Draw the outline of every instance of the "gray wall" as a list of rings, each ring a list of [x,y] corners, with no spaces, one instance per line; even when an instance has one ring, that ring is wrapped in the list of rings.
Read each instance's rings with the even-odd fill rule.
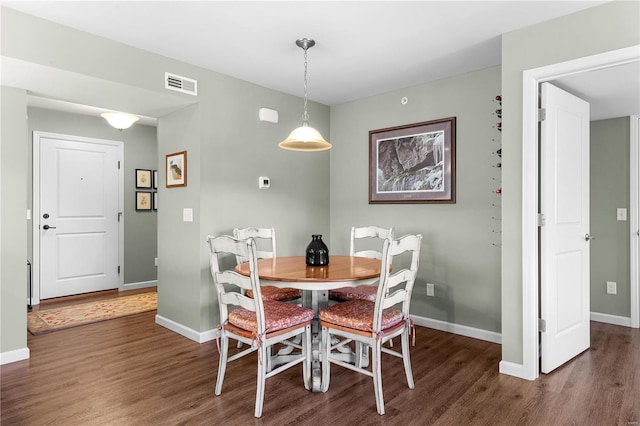
[[[606,314],[630,318],[630,221],[617,221],[616,208],[625,208],[629,211],[630,177],[630,128],[629,117],[611,119],[592,122],[590,127],[591,137],[591,179],[590,183],[591,199],[590,217],[591,221],[591,232],[596,238],[591,245],[591,311]],[[606,294],[606,281],[613,281],[617,283],[617,295]]]
[[[158,117],[158,164],[164,164],[165,154],[188,150],[187,188],[159,188],[158,235],[158,315],[188,330],[198,333],[215,329],[218,322],[218,308],[211,284],[205,236],[230,233],[235,226],[275,226],[278,231],[278,251],[284,255],[303,253],[312,233],[329,234],[329,153],[296,153],[282,150],[276,145],[294,128],[300,125],[303,102],[300,98],[270,90],[216,73],[3,8],[1,16],[2,53],[12,67],[48,72],[63,84],[43,85],[39,81],[23,79],[17,87],[67,101]],[[17,102],[3,102],[2,118],[9,117],[25,128],[22,135],[6,143],[24,145],[28,142],[26,127],[26,91],[16,93]],[[14,316],[20,321],[2,323],[11,330],[2,334],[3,347],[25,347],[26,309],[16,309]],[[198,80],[198,97],[165,90],[162,83],[165,70]],[[330,140],[328,107],[309,102],[310,123]],[[18,293],[26,301],[25,280],[5,280],[3,269],[2,291]],[[18,198],[26,199],[27,174],[25,168],[12,176]],[[262,106],[279,110],[280,122],[276,124],[259,122],[258,111]],[[268,190],[258,190],[258,176],[271,176],[273,186]],[[182,222],[182,208],[194,208],[194,222]],[[26,226],[21,225],[12,239],[27,242]],[[20,267],[11,277],[24,276],[24,268]],[[20,208],[20,218],[24,217],[26,200]],[[16,76],[16,70],[8,68],[6,75]],[[164,182],[164,170],[160,167],[160,180]],[[2,205],[6,204],[3,190]]]
[[[1,114],[0,121],[0,325],[0,353],[25,350],[27,341],[26,331],[27,275],[27,243],[25,230],[27,202],[26,190],[27,160],[26,92],[19,89],[0,87]]]
[[[503,221],[502,280],[502,342],[503,360],[521,365],[523,359],[522,270],[522,135],[523,71],[530,69],[640,44],[640,27],[637,20],[640,15],[640,3],[615,1],[577,13],[509,33],[503,35],[502,58],[503,132],[503,199],[502,217]]]
[[[32,170],[32,147],[31,136],[33,131],[39,131],[119,141],[124,142],[124,222],[125,226],[124,247],[124,263],[123,267],[125,284],[153,281],[158,277],[154,261],[157,251],[157,216],[155,212],[136,212],[135,207],[135,169],[158,169],[158,157],[156,128],[135,123],[130,129],[119,131],[113,128],[102,118],[30,107],[28,113],[29,142],[28,147],[29,157],[27,186],[28,190],[28,207],[32,207]],[[27,232],[29,259],[32,259],[31,248],[31,222],[29,221]]]
[[[495,129],[495,123],[499,120],[493,112],[500,106],[493,100],[500,92],[500,66],[486,69],[380,95],[333,107],[331,113],[331,131],[333,146],[331,153],[331,248],[335,252],[348,253],[351,226],[377,225],[394,228],[397,236],[409,233],[423,233],[423,238],[419,273],[412,301],[412,314],[495,332],[501,330],[500,293],[500,220],[500,196],[493,192],[500,187],[500,169],[493,167],[501,159],[494,153],[500,147],[500,132]],[[456,137],[456,204],[368,204],[369,166],[369,131],[454,116],[457,120]],[[435,283],[435,297],[426,297],[426,282]],[[405,106],[400,103],[405,96],[409,99]]]

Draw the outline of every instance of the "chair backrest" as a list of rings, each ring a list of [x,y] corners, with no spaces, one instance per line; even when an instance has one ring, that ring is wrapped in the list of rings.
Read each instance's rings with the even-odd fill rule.
[[[260,249],[257,248],[256,254],[258,259],[272,258],[276,256],[276,234],[274,228],[245,227],[247,228],[236,228],[233,230],[234,238],[242,240],[250,238],[256,239],[256,247],[260,247]],[[237,258],[238,264],[248,261],[243,258]]]
[[[374,310],[373,327],[374,331],[380,331],[381,327],[382,317],[383,310],[401,303],[402,305],[401,309],[405,317],[409,316],[409,311],[412,292],[418,269],[422,235],[418,234],[416,235],[406,235],[396,240],[390,239],[385,239],[383,247],[383,253],[381,263],[381,275]],[[410,254],[410,262],[408,267],[397,270],[391,270],[394,258],[405,253]]]
[[[351,230],[350,251],[350,255],[353,256],[381,259],[382,257],[382,241],[388,238],[393,239],[393,228],[388,229],[375,226],[368,226],[366,227],[353,227]],[[380,249],[374,249],[368,248],[364,250],[356,251],[356,240],[370,238],[379,239]],[[378,241],[376,241],[377,246]]]
[[[217,293],[220,311],[220,323],[223,324],[227,321],[229,312],[229,305],[238,306],[256,312],[259,336],[265,332],[264,308],[260,288],[257,265],[256,244],[252,238],[242,240],[226,236],[214,237],[210,235],[207,239],[210,251],[210,267],[212,276]],[[226,256],[232,256],[244,258],[249,264],[250,276],[244,276],[231,269],[223,270],[221,260]],[[247,290],[252,290],[255,296],[251,298],[242,294]],[[238,288],[245,291],[232,291]]]

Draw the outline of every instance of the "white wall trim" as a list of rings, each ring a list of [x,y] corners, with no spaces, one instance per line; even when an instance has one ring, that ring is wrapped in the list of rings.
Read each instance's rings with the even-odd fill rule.
[[[638,233],[640,229],[640,115],[635,115],[630,117],[630,204],[629,208],[630,228],[630,253],[631,257],[630,266],[630,285],[631,313],[631,327],[640,328],[640,237]]]
[[[2,365],[19,361],[25,360],[30,358],[30,351],[28,347],[23,348],[15,350],[2,353],[0,353],[0,365]]]
[[[40,140],[44,138],[68,140],[87,143],[91,143],[115,146],[119,149],[119,159],[121,163],[121,167],[118,173],[119,187],[118,211],[124,212],[124,142],[120,141],[109,140],[37,131],[33,131],[32,149],[32,173],[33,177],[32,188],[32,279],[33,292],[31,299],[31,304],[36,305],[40,303],[40,237],[39,227],[41,215],[39,202],[40,198]],[[119,264],[122,266],[120,275],[118,278],[118,289],[123,289],[124,279],[124,214],[118,224],[119,242]]]
[[[415,325],[431,328],[443,331],[487,341],[494,343],[501,344],[501,334],[499,333],[453,323],[433,319],[414,315],[410,315]]]
[[[144,288],[150,287],[157,286],[157,280],[151,280],[153,281],[148,281],[132,283],[125,283],[123,286],[123,290],[128,290]]]
[[[620,326],[631,327],[631,318],[595,312],[590,312],[590,320],[593,321],[611,324]]]
[[[538,85],[543,82],[578,73],[616,66],[640,60],[640,46],[633,46],[595,55],[523,71],[523,76],[522,175],[522,264],[523,346],[523,361],[520,378],[535,379],[539,376],[538,315],[538,268],[539,262],[536,217],[538,210],[538,129],[537,115],[538,101]]]
[[[502,360],[499,364],[499,371],[501,374],[505,374],[529,380],[533,380],[536,378],[528,378],[524,367],[522,364],[518,364]]]
[[[214,340],[218,337],[218,332],[217,328],[215,329],[199,332],[167,318],[157,315],[156,314],[155,320],[156,324],[160,325],[185,337],[198,343],[202,343]]]

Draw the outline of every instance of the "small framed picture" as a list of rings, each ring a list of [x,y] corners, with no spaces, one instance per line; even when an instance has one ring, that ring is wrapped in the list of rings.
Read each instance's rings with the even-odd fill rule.
[[[152,203],[152,209],[155,211],[157,211],[158,207],[158,192],[153,192]]]
[[[136,191],[136,211],[152,211],[152,193],[144,191]]]
[[[152,188],[152,174],[151,170],[141,169],[135,169],[136,176],[136,188]]]
[[[166,155],[166,163],[165,167],[166,177],[166,188],[187,186],[187,150]]]
[[[153,189],[157,189],[158,187],[158,170],[153,170],[153,180],[152,178],[153,184]]]

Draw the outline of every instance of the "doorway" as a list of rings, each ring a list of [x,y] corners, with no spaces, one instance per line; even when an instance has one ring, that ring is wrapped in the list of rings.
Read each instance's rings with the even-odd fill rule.
[[[34,132],[33,139],[33,292],[31,304],[38,304],[42,299],[110,289],[117,289],[123,286],[123,274],[120,267],[123,263],[123,174],[122,170],[123,146],[122,142],[40,132]]]
[[[588,57],[525,71],[523,77],[523,159],[522,195],[523,201],[522,221],[523,319],[523,364],[519,376],[526,379],[533,380],[539,376],[539,340],[538,323],[539,293],[538,289],[539,275],[538,212],[539,197],[538,168],[539,161],[538,144],[538,87],[540,83],[557,79],[564,76],[623,65],[640,61],[638,45],[631,47]],[[637,319],[640,314],[640,301],[637,296],[639,283],[637,281],[631,283],[632,293],[631,308],[632,324],[637,324]],[[638,259],[632,259],[632,268],[638,269]],[[637,241],[638,236],[634,234]]]

